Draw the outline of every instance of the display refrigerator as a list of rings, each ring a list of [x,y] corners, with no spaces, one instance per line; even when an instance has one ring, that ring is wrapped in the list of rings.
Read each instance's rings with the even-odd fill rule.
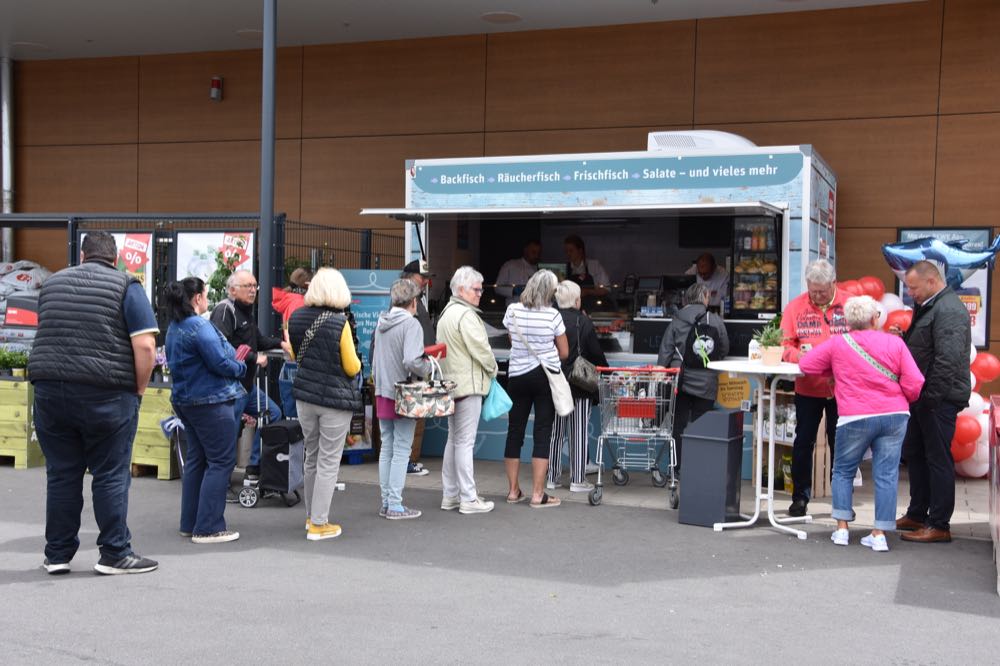
[[[738,219],[734,221],[732,258],[731,265],[729,299],[726,306],[726,317],[759,319],[779,312],[782,306],[781,281],[781,270],[782,226],[780,217],[762,217],[750,219]]]

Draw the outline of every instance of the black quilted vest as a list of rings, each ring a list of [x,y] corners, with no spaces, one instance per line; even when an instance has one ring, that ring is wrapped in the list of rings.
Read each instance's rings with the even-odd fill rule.
[[[56,272],[44,282],[39,296],[38,329],[29,359],[29,375],[32,381],[61,381],[136,392],[133,348],[123,315],[123,302],[128,285],[136,280],[100,262],[91,261]]]
[[[293,313],[288,324],[290,340],[298,362],[298,369],[293,385],[293,395],[298,400],[325,407],[355,412],[362,408],[361,395],[354,379],[348,378],[343,370],[340,352],[340,341],[347,318],[343,313],[337,312],[320,326],[308,347],[305,356],[301,355],[301,347],[305,334],[315,319],[327,309],[316,307],[302,307]]]

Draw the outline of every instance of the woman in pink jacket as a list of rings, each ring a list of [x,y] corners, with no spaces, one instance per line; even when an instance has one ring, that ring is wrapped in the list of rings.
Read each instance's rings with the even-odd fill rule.
[[[807,375],[832,376],[839,413],[832,483],[833,507],[831,516],[837,520],[837,528],[830,537],[836,545],[847,545],[849,541],[848,523],[854,519],[852,507],[853,480],[866,450],[872,448],[872,466],[875,488],[875,520],[871,534],[861,539],[861,544],[876,551],[888,551],[884,530],[895,530],[898,472],[902,443],[909,416],[909,404],[918,398],[924,379],[902,339],[878,330],[878,305],[871,297],[862,296],[848,299],[843,309],[850,332],[829,339],[800,358],[800,369]]]

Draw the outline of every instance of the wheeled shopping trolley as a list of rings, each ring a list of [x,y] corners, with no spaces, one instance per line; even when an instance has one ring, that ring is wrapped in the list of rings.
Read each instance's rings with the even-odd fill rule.
[[[601,504],[603,493],[604,453],[613,461],[612,480],[615,485],[626,485],[629,481],[629,470],[649,472],[655,487],[669,487],[669,501],[671,509],[678,507],[678,487],[675,473],[676,451],[673,428],[679,369],[650,367],[599,367],[599,385],[601,433],[598,439],[596,462],[599,468],[596,484],[589,496],[590,505]],[[668,457],[667,475],[660,470],[660,464],[665,453]]]

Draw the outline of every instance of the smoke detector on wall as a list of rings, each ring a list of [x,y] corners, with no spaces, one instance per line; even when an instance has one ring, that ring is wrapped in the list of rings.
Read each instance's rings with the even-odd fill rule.
[[[741,136],[726,132],[711,130],[687,130],[683,131],[648,132],[647,151],[668,152],[678,154],[705,152],[714,152],[722,150],[737,150],[756,147],[756,144]]]

